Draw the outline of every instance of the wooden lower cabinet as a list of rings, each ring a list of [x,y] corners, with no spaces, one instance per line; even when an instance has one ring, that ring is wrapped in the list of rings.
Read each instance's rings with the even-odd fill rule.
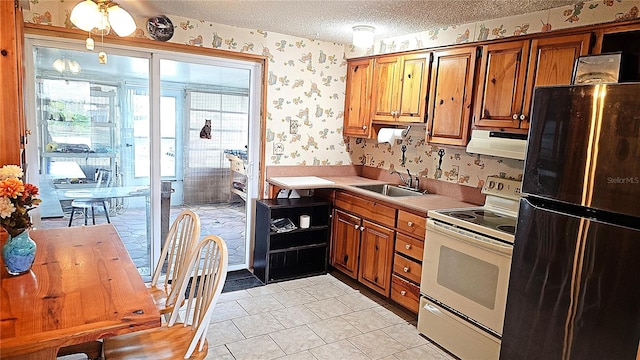
[[[331,266],[344,273],[383,296],[389,297],[396,303],[417,314],[419,307],[419,290],[422,271],[422,261],[426,228],[426,214],[417,214],[401,209],[394,208],[385,203],[380,203],[373,199],[344,192],[336,192],[331,245]]]
[[[420,293],[419,286],[413,283],[401,278],[394,274],[392,277],[392,282],[391,299],[397,303],[401,305],[415,313],[418,313],[419,309],[419,305]]]
[[[419,309],[419,290],[422,272],[422,261],[424,249],[424,240],[426,233],[426,217],[407,212],[403,210],[398,210],[397,232],[395,242],[391,295],[391,299],[413,312],[417,313]]]
[[[330,262],[333,267],[353,278],[374,291],[388,297],[391,290],[391,277],[395,235],[396,209],[373,199],[344,192],[336,192],[331,247],[331,253]]]
[[[358,280],[369,287],[373,290],[385,296],[389,296],[390,290],[390,278],[394,245],[394,230],[378,225],[363,219],[363,226],[360,251],[360,263]]]
[[[361,218],[347,213],[335,208],[333,218],[332,243],[330,261],[331,265],[356,280],[358,276],[358,261],[360,245],[360,240],[361,232],[360,228],[361,224]]]

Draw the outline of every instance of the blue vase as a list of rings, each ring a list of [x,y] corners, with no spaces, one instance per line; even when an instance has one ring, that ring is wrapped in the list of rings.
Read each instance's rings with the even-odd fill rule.
[[[36,244],[29,236],[29,232],[26,230],[15,236],[10,235],[7,241],[2,248],[2,252],[4,263],[8,273],[12,275],[19,275],[27,272],[30,270],[34,260],[36,251]]]

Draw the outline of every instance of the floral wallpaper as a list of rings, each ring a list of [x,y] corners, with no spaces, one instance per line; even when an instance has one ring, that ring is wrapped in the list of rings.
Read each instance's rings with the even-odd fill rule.
[[[343,45],[296,37],[260,30],[240,28],[166,14],[176,28],[169,42],[262,55],[268,58],[267,120],[266,129],[266,165],[364,165],[387,169],[406,169],[425,177],[479,188],[488,175],[499,175],[519,179],[522,175],[523,161],[466,153],[463,149],[425,144],[423,126],[412,129],[404,139],[391,144],[342,136],[346,66],[347,58],[495,39],[599,23],[637,19],[640,0],[595,0],[535,13],[474,23],[427,29],[423,32],[378,40],[370,49],[359,49],[347,44]],[[31,0],[31,9],[24,14],[25,21],[63,27],[72,27],[69,17],[70,10],[79,1],[51,0]],[[145,18],[137,18],[138,29],[133,36],[149,37]]]
[[[356,48],[350,45],[345,46],[346,57],[351,58],[363,56],[413,50],[441,46],[497,39],[596,24],[632,20],[639,17],[640,0],[594,0],[576,2],[575,4],[527,14],[484,21],[474,23],[427,29],[422,32],[393,37],[378,39],[372,47],[368,49]]]
[[[169,42],[261,55],[268,58],[267,79],[268,83],[267,96],[266,151],[265,155],[266,165],[347,165],[351,163],[342,135],[346,66],[343,45],[258,30],[241,28],[213,23],[202,20],[184,18],[167,14],[176,29]],[[31,0],[31,9],[24,11],[25,22],[72,28],[69,18],[71,10],[79,1],[51,0]],[[149,38],[145,18],[135,18],[138,28],[132,36]]]

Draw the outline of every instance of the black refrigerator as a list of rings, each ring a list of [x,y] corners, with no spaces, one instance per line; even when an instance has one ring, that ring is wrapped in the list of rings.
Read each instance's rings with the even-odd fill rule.
[[[640,324],[640,83],[625,83],[535,88],[522,189],[508,292],[500,359],[635,359],[639,356]]]

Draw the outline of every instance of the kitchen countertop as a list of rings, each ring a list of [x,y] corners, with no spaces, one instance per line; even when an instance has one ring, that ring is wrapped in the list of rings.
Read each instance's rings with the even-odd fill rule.
[[[277,177],[266,179],[270,184],[285,189],[295,189],[299,190],[312,189],[339,189],[344,190],[388,203],[399,208],[403,208],[426,215],[427,211],[437,209],[476,207],[477,205],[441,195],[428,193],[422,196],[391,197],[356,187],[354,185],[386,184],[390,182],[371,179],[359,176],[316,177]]]

